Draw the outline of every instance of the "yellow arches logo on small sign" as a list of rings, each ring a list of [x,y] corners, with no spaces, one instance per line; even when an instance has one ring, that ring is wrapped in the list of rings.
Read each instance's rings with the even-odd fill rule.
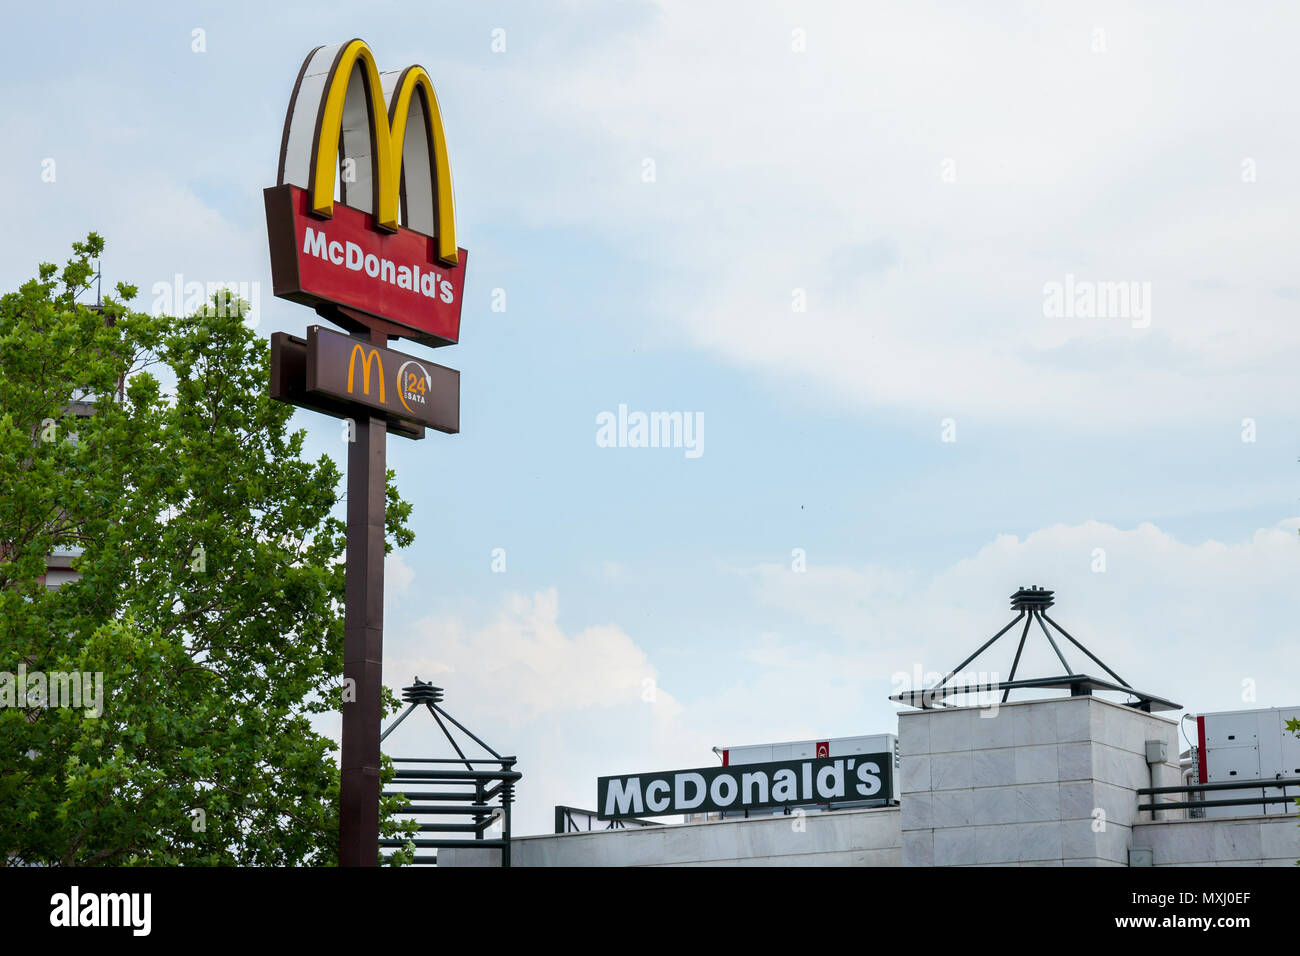
[[[372,347],[368,349],[357,343],[353,348],[349,358],[347,382],[347,393],[352,394],[354,390],[354,374],[358,355],[362,356],[363,374],[363,394],[368,396],[370,392],[370,376],[372,359],[378,366],[379,402],[386,402],[385,393],[384,376],[382,359],[378,350]]]

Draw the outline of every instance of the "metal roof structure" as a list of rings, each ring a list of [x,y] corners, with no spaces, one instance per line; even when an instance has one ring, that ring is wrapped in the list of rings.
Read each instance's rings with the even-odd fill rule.
[[[1019,612],[1017,616],[932,687],[903,691],[891,696],[890,700],[923,709],[934,709],[949,706],[945,701],[959,695],[1002,692],[1002,702],[1007,702],[1012,690],[1033,689],[1068,689],[1071,696],[1086,696],[1098,691],[1117,692],[1136,698],[1124,703],[1144,712],[1180,710],[1181,705],[1153,694],[1138,691],[1045,613],[1054,603],[1054,592],[1037,586],[1022,587],[1011,596],[1011,608]],[[973,661],[1023,619],[1024,623],[1007,682],[959,684],[950,683]],[[1036,620],[1064,669],[1060,676],[1016,680],[1016,674],[1031,626]],[[1073,671],[1048,625],[1077,648],[1109,676],[1108,680]]]
[[[515,768],[516,756],[502,756],[442,708],[443,689],[422,681],[417,676],[413,684],[402,689],[402,699],[410,706],[380,735],[381,744],[411,712],[422,706],[427,709],[457,754],[456,758],[426,758],[392,757],[396,769],[395,790],[384,790],[383,797],[404,797],[408,803],[390,815],[397,817],[420,815],[434,820],[417,825],[421,835],[410,841],[417,851],[412,862],[416,865],[437,865],[437,855],[418,851],[455,848],[500,850],[501,866],[510,866],[511,816],[514,788],[521,775]],[[443,718],[492,756],[488,757],[468,757]],[[390,853],[406,846],[407,840],[394,838],[380,839],[379,845]],[[501,837],[489,838],[486,831],[499,821],[502,826]],[[469,818],[467,822],[447,822],[446,818]]]

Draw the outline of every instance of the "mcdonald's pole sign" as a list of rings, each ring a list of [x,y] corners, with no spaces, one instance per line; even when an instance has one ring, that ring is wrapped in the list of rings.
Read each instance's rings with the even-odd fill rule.
[[[354,422],[348,456],[346,590],[339,861],[346,867],[378,864],[382,687],[383,575],[386,484],[386,434],[423,439],[426,427],[449,434],[459,432],[459,372],[386,347],[390,338],[406,338],[431,348],[458,343],[468,253],[457,245],[450,164],[439,106],[429,74],[419,65],[381,75],[368,44],[357,39],[311,50],[297,75],[281,139],[277,184],[264,191],[274,294],[313,307],[318,315],[351,335],[312,325],[305,340],[280,331],[271,335],[271,397]]]

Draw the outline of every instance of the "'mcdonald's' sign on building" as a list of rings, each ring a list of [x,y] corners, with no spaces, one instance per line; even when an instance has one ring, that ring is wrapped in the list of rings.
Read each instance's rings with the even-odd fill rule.
[[[317,307],[322,314],[347,328],[381,327],[389,334],[436,346],[458,342],[467,252],[457,246],[451,172],[439,106],[430,77],[421,66],[381,75],[367,43],[355,38],[345,43],[318,47],[306,57],[295,84],[282,136],[277,186],[264,190],[275,295]]]
[[[785,807],[843,804],[885,803],[897,799],[891,753],[874,753],[832,757],[802,758],[750,764],[600,777],[597,782],[598,819],[710,812],[748,811]]]

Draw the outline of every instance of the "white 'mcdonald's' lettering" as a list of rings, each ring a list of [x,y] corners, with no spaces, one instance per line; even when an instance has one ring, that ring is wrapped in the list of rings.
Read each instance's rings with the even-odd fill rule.
[[[452,283],[439,272],[422,271],[419,264],[413,262],[408,266],[363,250],[357,243],[350,241],[343,243],[328,240],[325,231],[307,226],[305,230],[302,253],[355,272],[364,272],[367,276],[451,305],[454,301],[455,291]]]
[[[894,792],[889,754],[867,754],[836,757],[807,758],[753,764],[600,778],[598,782],[598,817],[607,819],[641,814],[654,815],[819,804],[865,800],[891,800]]]

